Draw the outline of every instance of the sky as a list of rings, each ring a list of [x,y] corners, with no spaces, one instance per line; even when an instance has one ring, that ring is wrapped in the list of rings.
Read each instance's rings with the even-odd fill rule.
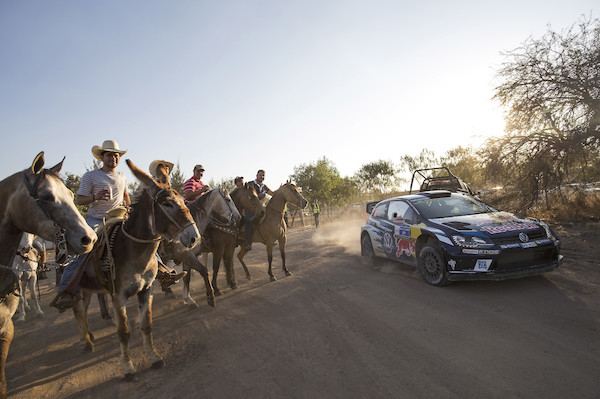
[[[425,148],[439,156],[458,145],[480,147],[487,138],[504,134],[503,110],[492,98],[498,82],[496,74],[508,52],[517,48],[529,37],[541,37],[549,28],[561,32],[584,16],[598,17],[598,0],[415,1],[389,0],[278,0],[184,1],[0,0],[0,89],[1,179],[30,166],[35,156],[42,150],[49,168],[66,156],[62,171],[80,175],[94,166],[91,148],[109,139],[117,141],[128,159],[146,172],[151,161],[161,158],[178,164],[187,179],[197,163],[205,166],[204,183],[239,176],[253,180],[258,169],[266,170],[266,182],[273,190],[286,181],[295,170],[326,157],[344,178],[352,176],[365,164],[383,159],[398,164],[403,155],[416,156]],[[129,183],[135,180],[123,160],[117,169],[126,173]]]

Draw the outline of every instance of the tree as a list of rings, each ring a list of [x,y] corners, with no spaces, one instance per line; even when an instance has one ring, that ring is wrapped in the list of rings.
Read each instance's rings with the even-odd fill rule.
[[[81,177],[72,173],[66,172],[65,177],[61,179],[63,180],[67,188],[76,196],[79,188]],[[85,218],[87,214],[87,208],[89,207],[75,204],[81,215]]]
[[[176,190],[178,193],[183,194],[183,186],[186,179],[181,170],[179,162],[178,161],[170,175],[170,180],[172,188]]]
[[[473,188],[482,188],[485,184],[485,175],[483,171],[481,158],[476,153],[474,149],[470,146],[465,147],[459,146],[458,147],[448,150],[445,155],[441,157],[441,165],[449,168],[449,169],[454,175],[459,177]]]
[[[399,180],[396,175],[397,171],[392,162],[383,160],[380,160],[365,164],[355,174],[356,181],[360,190],[364,192],[372,192],[378,194],[384,194],[391,191],[396,187]]]
[[[291,177],[298,187],[302,187],[303,196],[310,202],[317,200],[323,204],[330,206],[343,206],[353,202],[357,197],[357,192],[356,188],[350,179],[342,178],[333,163],[325,157],[317,161],[308,165],[304,164],[294,167],[294,172]]]
[[[549,26],[547,34],[538,39],[528,38],[521,47],[505,54],[507,59],[497,74],[501,82],[495,89],[494,99],[507,109],[506,119],[507,133],[504,137],[489,139],[481,153],[488,177],[493,177],[522,190],[524,200],[520,208],[528,208],[536,202],[540,192],[546,192],[567,182],[587,182],[600,175],[600,19],[583,18],[561,33],[553,31]]]
[[[414,170],[428,168],[437,167],[441,165],[440,158],[436,157],[433,151],[426,149],[422,149],[419,155],[415,157],[409,155],[405,155],[400,158],[400,163],[399,172],[406,172],[412,174]]]

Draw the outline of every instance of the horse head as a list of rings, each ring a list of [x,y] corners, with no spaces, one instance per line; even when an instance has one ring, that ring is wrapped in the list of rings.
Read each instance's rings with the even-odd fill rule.
[[[36,236],[30,233],[23,233],[21,240],[17,249],[17,253],[23,256],[27,256],[29,252],[33,249],[33,242],[35,237]]]
[[[157,235],[167,239],[180,241],[184,246],[189,247],[193,246],[200,237],[197,227],[188,209],[184,203],[183,197],[175,190],[170,186],[169,177],[165,170],[159,167],[157,171],[157,178],[156,180],[138,168],[127,158],[126,163],[134,175],[145,187],[140,203],[135,206],[142,209],[145,204],[149,205],[148,211],[149,213],[150,229],[153,235]],[[141,228],[147,230],[147,224]]]
[[[212,191],[211,196],[207,211],[212,221],[221,225],[230,225],[234,223],[239,223],[241,216],[237,208],[231,198],[226,188],[224,186]]]
[[[301,194],[297,186],[292,183],[288,180],[285,184],[281,186],[279,190],[283,189],[284,197],[286,201],[297,206],[302,209],[307,205],[307,201]]]
[[[236,188],[231,194],[233,200],[236,204],[238,210],[244,209],[252,213],[257,220],[261,220],[265,213],[265,208],[262,203],[258,197],[256,190],[255,185],[250,183],[245,183],[242,187]]]
[[[68,189],[60,178],[58,174],[62,167],[64,159],[52,168],[44,170],[44,152],[40,152],[35,158],[30,168],[26,169],[22,172],[22,183],[11,197],[12,200],[8,210],[12,216],[13,221],[18,229],[34,233],[49,241],[60,240],[65,240],[69,252],[76,254],[89,252],[97,239],[95,232],[89,227],[75,206],[73,193]]]

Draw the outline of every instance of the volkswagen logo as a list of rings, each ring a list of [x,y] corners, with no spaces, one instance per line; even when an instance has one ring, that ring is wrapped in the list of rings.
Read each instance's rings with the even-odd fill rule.
[[[529,241],[529,238],[527,234],[523,233],[519,233],[519,237],[520,241],[525,242]]]

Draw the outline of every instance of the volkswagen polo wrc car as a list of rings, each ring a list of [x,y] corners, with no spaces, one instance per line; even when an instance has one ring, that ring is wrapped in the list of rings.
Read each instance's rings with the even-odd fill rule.
[[[416,265],[425,279],[430,285],[441,286],[457,280],[500,280],[537,275],[554,270],[561,263],[560,240],[547,224],[534,218],[520,217],[511,213],[499,211],[469,195],[444,191],[431,191],[397,197],[370,204],[367,209],[369,216],[366,223],[361,229],[361,255],[375,263],[383,258]]]

